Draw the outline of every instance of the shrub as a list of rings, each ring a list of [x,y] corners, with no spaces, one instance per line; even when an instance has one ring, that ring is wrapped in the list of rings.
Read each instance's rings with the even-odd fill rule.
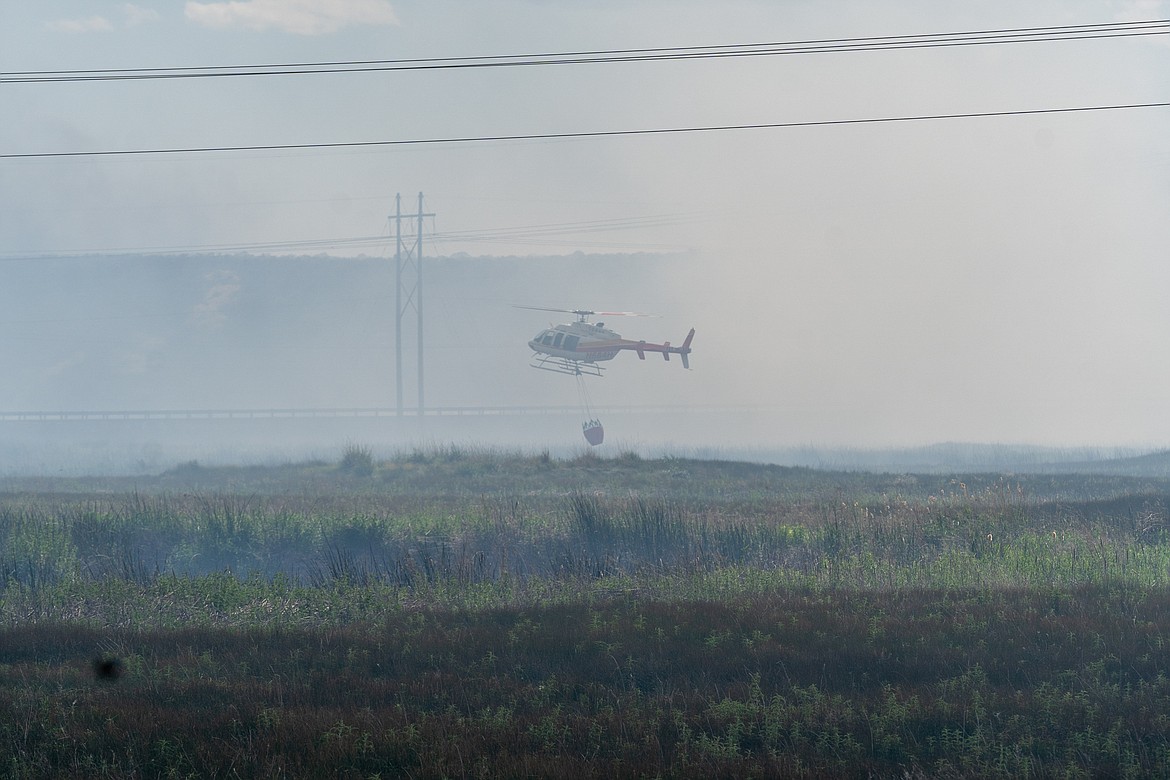
[[[355,476],[371,476],[374,471],[374,461],[372,451],[367,447],[355,444],[348,444],[345,449],[339,467],[342,472]]]

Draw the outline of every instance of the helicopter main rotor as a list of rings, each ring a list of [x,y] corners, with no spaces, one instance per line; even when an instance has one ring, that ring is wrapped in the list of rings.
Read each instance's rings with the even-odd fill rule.
[[[594,316],[620,316],[643,317],[655,317],[659,315],[638,312],[618,311],[598,311],[579,309],[567,309],[561,308],[541,307],[513,304],[514,308],[552,312],[567,313],[575,315],[578,322],[586,323],[587,317]]]

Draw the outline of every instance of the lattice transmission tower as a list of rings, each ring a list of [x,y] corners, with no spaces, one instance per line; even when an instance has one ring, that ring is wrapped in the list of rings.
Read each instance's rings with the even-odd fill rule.
[[[434,217],[434,213],[423,213],[423,192],[418,194],[418,212],[414,215],[403,215],[400,194],[396,195],[396,213],[390,217],[396,240],[395,264],[396,292],[395,343],[396,411],[400,417],[404,412],[403,326],[408,312],[413,311],[415,316],[417,370],[417,413],[421,417],[424,411],[424,340],[423,317],[423,241],[425,217]]]

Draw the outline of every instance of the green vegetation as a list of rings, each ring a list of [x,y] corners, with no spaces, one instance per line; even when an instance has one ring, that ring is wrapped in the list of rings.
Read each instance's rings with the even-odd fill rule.
[[[373,474],[375,466],[374,458],[371,450],[367,447],[355,444],[350,444],[345,449],[340,464],[341,471],[357,476],[369,476]]]
[[[275,468],[208,468],[191,462],[150,480],[7,481],[0,496],[0,712],[0,772],[7,776],[461,776],[1139,777],[1170,774],[1170,616],[1170,483],[1125,477],[876,475],[672,459],[525,456],[443,447],[378,462],[364,447],[348,447],[340,464],[312,463]],[[95,677],[94,658],[120,660],[117,677]]]

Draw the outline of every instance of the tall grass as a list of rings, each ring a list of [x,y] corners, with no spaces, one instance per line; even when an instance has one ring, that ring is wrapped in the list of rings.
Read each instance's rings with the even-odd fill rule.
[[[1144,777],[1170,774],[1170,688],[1164,663],[1170,608],[1167,486],[1104,481],[1086,492],[1067,479],[882,477],[590,455],[571,461],[435,450],[382,462],[361,479],[324,463],[278,473],[189,467],[129,489],[26,491],[0,495],[0,712],[0,774],[7,776],[445,776]],[[93,658],[117,658],[123,673],[117,681],[93,678]]]
[[[413,603],[480,604],[489,597],[501,605],[578,598],[634,590],[664,598],[726,597],[796,587],[814,590],[1031,586],[1125,583],[1145,587],[1164,586],[1170,573],[1170,540],[1166,535],[1167,498],[1153,493],[1101,501],[1034,500],[1017,484],[990,480],[978,491],[959,479],[923,496],[825,494],[830,491],[793,492],[780,480],[774,491],[728,502],[714,483],[710,499],[584,489],[578,480],[559,494],[472,495],[455,484],[442,493],[395,483],[380,493],[273,495],[234,491],[23,496],[0,505],[0,615],[14,615],[13,604],[56,589],[78,589],[112,580],[152,587],[158,580],[228,575],[240,581],[283,582],[300,588],[379,587]],[[517,468],[549,468],[527,458]],[[591,463],[574,473],[609,467]]]

